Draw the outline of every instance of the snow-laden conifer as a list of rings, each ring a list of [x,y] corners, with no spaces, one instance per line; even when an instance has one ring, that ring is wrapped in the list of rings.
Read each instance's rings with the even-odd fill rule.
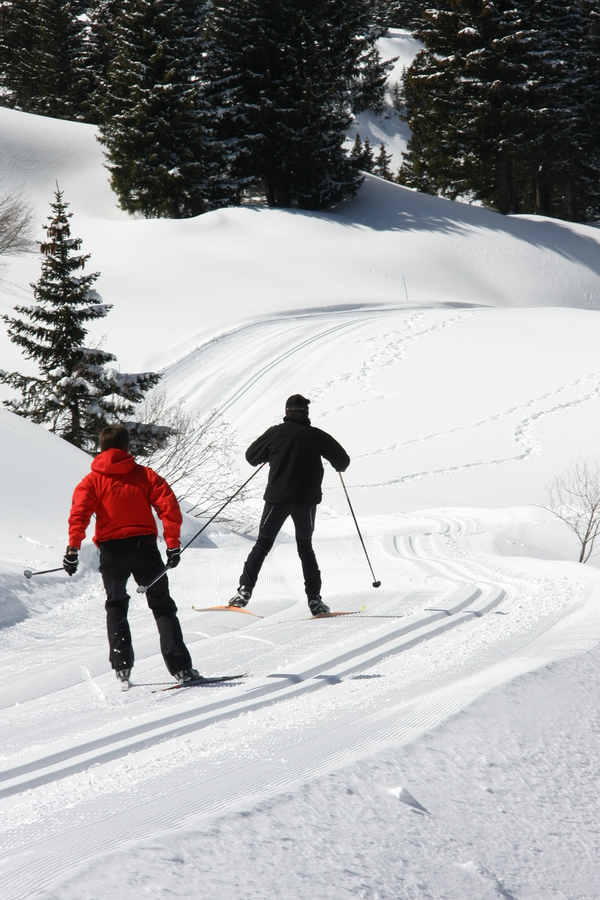
[[[389,0],[389,8],[388,12],[390,23],[392,27],[412,31],[417,28],[421,21],[422,10],[430,5],[426,0]]]
[[[89,451],[95,449],[98,432],[108,423],[130,418],[134,407],[160,378],[156,373],[122,374],[112,364],[116,359],[114,355],[99,348],[85,346],[88,323],[105,317],[112,306],[105,304],[93,287],[100,273],[83,273],[89,254],[81,254],[82,239],[71,237],[68,207],[58,186],[46,229],[47,239],[39,244],[43,259],[40,279],[32,286],[35,304],[15,306],[16,316],[3,315],[11,341],[21,349],[26,358],[34,360],[39,368],[39,376],[0,372],[0,380],[17,391],[21,396],[4,402],[10,410],[48,428],[76,446]],[[137,423],[129,421],[128,426],[135,428]]]
[[[84,48],[86,37],[85,3],[81,0],[2,0],[0,8],[0,81],[3,89],[5,102],[22,110],[65,119],[85,119],[91,73],[86,69]]]
[[[214,4],[209,23],[210,51],[207,55],[206,93],[214,109],[220,139],[227,156],[228,167],[239,190],[251,185],[263,189],[268,205],[320,209],[356,191],[361,181],[355,159],[350,159],[343,146],[353,110],[368,105],[367,93],[379,97],[386,68],[374,53],[374,42],[381,32],[367,0],[300,0],[294,3],[277,0],[230,0]]]
[[[385,143],[382,141],[376,158],[373,163],[372,169],[372,173],[392,182],[393,178],[393,174],[390,165],[392,158],[392,154],[386,151]]]
[[[588,100],[598,89],[598,55],[593,36],[593,23],[600,7],[598,0],[546,0],[532,3],[527,0],[433,0],[423,11],[423,21],[417,32],[426,47],[409,67],[404,80],[405,115],[411,126],[412,136],[399,179],[419,189],[452,197],[468,195],[504,212],[531,212],[568,217],[591,218],[600,203],[597,127],[599,105]]]
[[[30,0],[0,0],[0,84],[2,104],[27,111],[31,108],[32,98],[36,98],[36,75],[32,56],[35,38],[36,4]]]
[[[116,54],[116,44],[115,25],[121,5],[120,0],[90,0],[88,11],[89,26],[86,35],[87,40],[85,46],[86,62],[91,74],[90,91],[88,101],[90,121],[100,125],[103,116],[108,119],[109,110],[105,105],[108,94],[108,70]],[[117,103],[116,111],[121,111],[121,104]]]
[[[102,102],[100,134],[107,153],[112,185],[124,209],[151,217],[183,218],[196,215],[224,202],[219,162],[211,138],[212,125],[198,89],[204,46],[202,27],[207,8],[206,0],[122,0],[115,23],[112,59],[108,64],[108,81]]]

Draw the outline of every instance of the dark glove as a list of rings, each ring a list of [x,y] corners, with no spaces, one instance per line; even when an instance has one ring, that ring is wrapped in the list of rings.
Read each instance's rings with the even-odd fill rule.
[[[168,567],[172,569],[176,568],[180,561],[181,555],[181,551],[180,547],[176,547],[178,548],[167,549],[166,553],[168,561]]]
[[[79,553],[78,549],[69,546],[63,559],[63,567],[69,576],[71,576],[75,574],[78,568],[79,562]]]

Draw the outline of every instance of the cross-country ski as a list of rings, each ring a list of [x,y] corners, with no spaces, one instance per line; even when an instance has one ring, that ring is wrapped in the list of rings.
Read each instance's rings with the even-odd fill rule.
[[[201,677],[190,680],[184,683],[179,683],[167,686],[161,689],[161,691],[170,691],[182,688],[188,688],[215,684],[225,682],[243,680],[249,673],[241,673],[243,674],[230,675]]]
[[[192,609],[196,612],[209,612],[220,611],[239,612],[259,618],[264,618],[253,611],[229,605],[215,605],[217,606],[203,607],[198,607],[192,606]]]
[[[344,611],[331,611],[324,613],[317,614],[312,617],[314,619],[329,618],[338,616],[359,615],[367,608],[363,605],[360,609],[356,610]]]

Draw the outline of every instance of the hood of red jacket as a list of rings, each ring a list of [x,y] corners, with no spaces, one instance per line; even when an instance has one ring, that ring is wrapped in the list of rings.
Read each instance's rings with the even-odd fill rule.
[[[134,457],[129,453],[117,448],[111,448],[100,453],[92,462],[91,467],[92,471],[105,475],[112,476],[122,476],[128,474],[135,468],[136,464]]]

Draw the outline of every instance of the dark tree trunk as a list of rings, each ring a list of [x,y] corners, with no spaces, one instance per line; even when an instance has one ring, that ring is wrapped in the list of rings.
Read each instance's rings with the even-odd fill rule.
[[[272,207],[276,206],[275,191],[272,179],[269,175],[266,175],[264,179],[265,198],[268,206]]]
[[[498,194],[497,204],[499,212],[505,215],[511,211],[510,182],[508,168],[508,162],[505,156],[501,155],[497,160],[496,171],[496,179]]]
[[[511,157],[509,161],[509,182],[510,202],[511,212],[515,214],[519,213],[520,209],[517,178],[516,173],[516,166],[514,157]]]
[[[567,219],[574,222],[578,220],[578,205],[577,188],[572,178],[568,175],[565,190],[565,196],[567,208]]]
[[[534,177],[533,183],[534,185],[535,213],[539,215],[548,216],[552,216],[552,208],[550,184],[547,165],[543,163],[541,163]]]

